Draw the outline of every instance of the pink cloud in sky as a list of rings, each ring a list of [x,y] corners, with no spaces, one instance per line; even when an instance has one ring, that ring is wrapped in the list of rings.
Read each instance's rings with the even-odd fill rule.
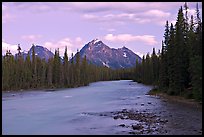
[[[158,43],[155,39],[155,36],[149,35],[139,35],[123,34],[114,35],[112,34],[108,34],[104,36],[104,39],[108,41],[117,42],[128,42],[137,41],[142,42],[148,45],[156,45]]]
[[[5,55],[6,51],[9,50],[11,50],[9,51],[13,54],[17,53],[18,46],[16,45],[18,44],[14,45],[16,44],[11,44],[7,43],[2,40],[2,55]]]
[[[68,38],[64,38],[57,41],[51,42],[46,42],[45,41],[44,46],[50,50],[54,53],[55,49],[58,49],[59,47],[60,56],[63,57],[64,55],[66,45],[67,47],[67,52],[69,57],[71,57],[72,52],[73,53],[75,54],[77,52],[77,48],[79,51],[85,44],[83,40],[81,39],[83,38],[77,37],[75,39],[71,39],[67,37]]]
[[[102,22],[111,23],[113,24],[119,22],[123,22],[125,24],[126,21],[126,24],[130,22],[139,23],[139,24],[150,23],[150,22],[159,25],[164,25],[166,20],[171,16],[171,13],[162,11],[160,10],[148,10],[144,12],[131,13],[127,13],[111,14],[99,15],[89,14],[85,14],[82,16],[84,19],[89,20],[95,22]],[[163,24],[160,23],[162,22]]]

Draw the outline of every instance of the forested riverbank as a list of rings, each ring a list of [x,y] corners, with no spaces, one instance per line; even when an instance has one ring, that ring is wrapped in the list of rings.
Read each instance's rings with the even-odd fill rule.
[[[146,56],[143,56],[142,62],[140,65],[137,61],[136,64],[134,76],[134,80],[146,84],[155,86],[156,90],[166,93],[170,95],[175,95],[184,96],[188,98],[193,98],[199,101],[202,101],[202,21],[200,17],[200,13],[198,7],[198,3],[196,6],[196,16],[191,15],[189,19],[188,10],[188,6],[186,2],[183,8],[181,5],[178,13],[175,25],[171,24],[167,21],[166,22],[165,30],[164,35],[164,41],[162,41],[162,48],[161,53],[156,54],[154,48],[152,53],[150,57],[149,52]]]

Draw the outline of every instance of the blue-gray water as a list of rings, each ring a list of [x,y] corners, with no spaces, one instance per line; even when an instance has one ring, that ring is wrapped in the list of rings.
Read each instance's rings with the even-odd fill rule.
[[[93,114],[98,114],[106,112],[120,111],[123,109],[127,109],[146,110],[151,112],[155,112],[159,110],[164,109],[163,106],[164,106],[162,101],[156,97],[152,97],[148,95],[144,95],[152,88],[150,86],[146,86],[142,84],[139,84],[130,80],[124,80],[120,81],[112,81],[98,82],[92,83],[88,86],[70,89],[65,89],[52,92],[40,91],[32,91],[13,93],[2,93],[2,134],[122,134],[128,132],[129,128],[123,128],[117,125],[122,123],[129,124],[135,122],[131,120],[122,120],[120,119],[116,120],[111,117],[102,117],[98,115],[90,115]]]

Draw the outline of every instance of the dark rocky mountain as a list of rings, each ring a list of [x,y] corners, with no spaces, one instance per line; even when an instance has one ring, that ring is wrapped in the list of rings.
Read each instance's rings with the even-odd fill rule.
[[[43,58],[47,61],[49,58],[53,58],[54,56],[54,54],[49,50],[45,47],[37,45],[36,46],[32,46],[28,52],[28,53],[30,56],[32,60],[32,48],[34,48],[35,54],[37,56],[41,58],[42,60]]]
[[[86,55],[87,60],[90,62],[99,66],[104,66],[115,69],[120,68],[129,68],[134,66],[136,62],[136,58],[139,62],[141,62],[141,58],[133,52],[127,48],[125,47],[120,48],[116,49],[108,47],[108,46],[101,41],[97,39],[95,39],[85,45],[80,51],[80,55],[82,58]],[[75,55],[74,58],[75,60]]]
[[[28,54],[32,60],[32,50],[34,47],[35,55],[42,59],[45,59],[47,62],[49,58],[53,58],[54,56],[54,55],[51,51],[46,48],[42,46],[36,45],[37,46],[32,46],[28,52],[25,52],[25,51],[21,53],[23,56],[25,60]],[[15,58],[17,55],[16,53]]]

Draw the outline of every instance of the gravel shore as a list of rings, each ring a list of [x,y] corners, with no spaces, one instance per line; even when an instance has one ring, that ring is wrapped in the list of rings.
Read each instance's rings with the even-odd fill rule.
[[[132,109],[131,110],[123,109],[120,111],[110,112],[106,112],[98,114],[98,116],[106,116],[111,117],[116,120],[124,120],[124,124],[123,122],[117,126],[120,127],[128,129],[126,133],[122,133],[122,134],[145,135],[202,135],[202,104],[199,103],[192,100],[190,100],[179,97],[174,98],[174,97],[166,95],[159,95],[155,96],[154,94],[152,97],[156,97],[161,100],[165,109],[156,109],[153,112],[147,109],[146,110],[142,110]],[[134,122],[130,124],[125,124],[125,120],[133,120]],[[144,106],[148,104],[146,104],[140,104]],[[148,102],[149,105],[152,102]]]

